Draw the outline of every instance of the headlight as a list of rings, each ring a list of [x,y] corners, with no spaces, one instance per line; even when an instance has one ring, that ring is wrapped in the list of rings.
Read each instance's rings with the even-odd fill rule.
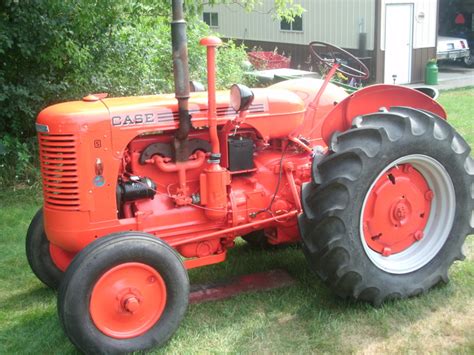
[[[237,112],[243,111],[247,110],[253,101],[254,97],[252,90],[244,85],[238,84],[233,84],[230,90],[230,99],[231,107]]]

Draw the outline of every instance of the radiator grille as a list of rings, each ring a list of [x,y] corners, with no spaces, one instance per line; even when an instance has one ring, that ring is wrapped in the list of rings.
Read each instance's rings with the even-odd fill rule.
[[[77,138],[71,134],[57,134],[39,133],[41,169],[43,181],[43,187],[45,204],[52,208],[64,210],[78,210],[80,206],[79,187],[77,160]]]

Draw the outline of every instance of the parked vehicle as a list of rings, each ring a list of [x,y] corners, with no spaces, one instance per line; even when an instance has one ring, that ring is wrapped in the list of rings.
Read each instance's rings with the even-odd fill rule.
[[[464,57],[464,59],[463,60],[466,67],[470,68],[474,67],[474,52],[473,45],[474,47],[474,42],[473,40],[470,44],[470,51],[468,56]]]
[[[461,60],[464,61],[470,57],[470,51],[468,43],[466,39],[454,37],[439,36],[437,44],[437,57],[438,61],[448,60],[451,61]]]
[[[453,29],[452,29],[450,33],[452,35],[466,40],[468,44],[470,51],[469,50],[469,55],[463,58],[463,61],[466,67],[474,67],[474,31],[471,31],[469,28],[465,27],[457,27]]]
[[[221,41],[214,36],[200,41],[207,48],[208,91],[190,93],[183,0],[173,0],[172,43],[176,93],[172,95],[108,98],[100,94],[47,108],[38,115],[37,126],[45,203],[34,218],[27,233],[26,250],[32,271],[48,286],[58,288],[58,317],[69,339],[84,353],[128,353],[162,345],[175,333],[188,307],[189,283],[187,269],[223,262],[238,235],[261,246],[300,242],[310,267],[338,296],[377,303],[423,294],[437,284],[448,282],[448,270],[454,261],[463,258],[461,249],[466,235],[472,233],[474,165],[469,146],[446,120],[446,112],[436,101],[419,91],[396,85],[374,85],[350,94],[329,82],[337,71],[360,80],[370,76],[364,64],[344,50],[321,42],[311,42],[310,51],[329,71],[324,80],[308,79],[287,80],[261,90],[234,83],[229,91],[216,91],[215,53]],[[322,54],[333,53],[329,61]]]

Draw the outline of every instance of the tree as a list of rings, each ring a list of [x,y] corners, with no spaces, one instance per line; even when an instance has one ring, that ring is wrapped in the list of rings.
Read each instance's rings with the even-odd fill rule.
[[[171,61],[170,19],[171,1],[141,0],[2,0],[0,7],[0,186],[12,180],[19,181],[29,179],[36,169],[33,165],[36,145],[34,126],[35,117],[42,108],[57,102],[79,98],[91,92],[108,92],[110,96],[151,94],[174,91]],[[205,82],[205,49],[198,45],[199,39],[211,33],[210,29],[199,19],[200,9],[205,2],[200,0],[187,0],[190,73],[193,79]],[[218,64],[219,68],[218,87],[224,87],[243,80],[242,62],[246,59],[245,49],[230,42],[220,52]],[[275,0],[275,13],[284,16],[293,13],[293,0]],[[250,10],[259,4],[260,0],[240,0],[240,4]],[[211,5],[230,0],[210,0]]]
[[[262,0],[194,0],[188,0],[187,3],[192,9],[194,13],[198,13],[204,5],[231,4],[236,4],[241,6],[248,11],[253,11],[259,7],[263,2]],[[303,7],[299,4],[295,4],[293,0],[273,0],[274,4],[272,10],[272,14],[279,19],[282,18],[292,22],[295,16],[300,16],[304,11]]]

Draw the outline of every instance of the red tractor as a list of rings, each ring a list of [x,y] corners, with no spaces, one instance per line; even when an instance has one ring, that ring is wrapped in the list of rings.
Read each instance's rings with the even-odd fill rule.
[[[103,95],[88,95],[80,101],[54,105],[39,113],[37,124],[45,205],[34,218],[27,233],[26,251],[32,270],[47,286],[58,288],[58,316],[69,339],[83,352],[132,352],[163,345],[176,330],[187,309],[189,289],[187,269],[223,262],[238,235],[252,243],[274,245],[301,241],[309,265],[337,295],[378,304],[390,299],[399,299],[421,294],[441,282],[447,282],[449,265],[462,258],[461,246],[474,227],[474,165],[467,142],[446,122],[446,111],[426,94],[404,87],[389,85],[369,86],[350,95],[328,82],[337,71],[356,78],[368,78],[368,70],[357,58],[339,48],[315,42],[310,47],[315,57],[331,69],[325,80],[305,79],[285,81],[262,90],[234,84],[229,92],[215,90],[215,52],[221,41],[213,36],[200,41],[207,48],[208,70],[208,92],[190,92],[187,63],[186,24],[183,19],[182,0],[174,0],[172,30],[176,94],[108,99]]]

